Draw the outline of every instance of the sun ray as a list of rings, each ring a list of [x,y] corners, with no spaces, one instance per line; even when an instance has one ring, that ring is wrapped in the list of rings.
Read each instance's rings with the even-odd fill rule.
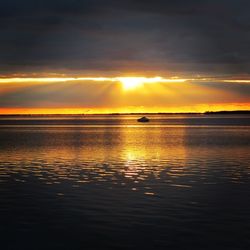
[[[144,86],[144,84],[167,83],[202,82],[211,82],[211,80],[216,80],[217,82],[230,83],[246,83],[246,84],[250,83],[250,79],[227,79],[205,78],[180,78],[176,77],[166,78],[158,76],[152,77],[135,76],[131,77],[120,76],[110,77],[81,77],[83,76],[75,77],[67,77],[60,76],[56,77],[14,77],[10,78],[6,77],[0,77],[0,84],[13,83],[38,84],[42,84],[70,82],[78,81],[79,82],[85,82],[89,81],[96,82],[106,82],[121,83],[124,91],[129,91],[137,89]]]

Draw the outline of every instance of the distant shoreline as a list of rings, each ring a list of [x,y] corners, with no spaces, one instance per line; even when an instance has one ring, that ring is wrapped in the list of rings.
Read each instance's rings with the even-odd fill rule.
[[[85,113],[79,114],[0,114],[0,117],[15,117],[24,116],[29,117],[54,116],[52,117],[57,116],[70,116],[74,117],[85,116],[98,116],[103,115],[101,116],[118,115],[144,115],[214,115],[218,114],[223,115],[242,114],[249,114],[250,116],[250,110],[238,110],[234,111],[216,111],[196,112],[177,112],[175,113],[167,112],[141,113],[109,113],[83,114]]]

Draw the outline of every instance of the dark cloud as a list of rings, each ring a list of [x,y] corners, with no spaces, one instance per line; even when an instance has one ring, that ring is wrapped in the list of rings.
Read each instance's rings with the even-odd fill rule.
[[[29,0],[2,0],[0,6],[0,64],[1,72],[23,72],[44,71],[51,72],[60,70],[81,72],[86,71],[155,71],[216,74],[250,74],[250,21],[249,12],[250,2],[246,0],[177,0],[173,1],[161,0],[126,0],[122,1],[108,0],[42,0],[33,1]]]

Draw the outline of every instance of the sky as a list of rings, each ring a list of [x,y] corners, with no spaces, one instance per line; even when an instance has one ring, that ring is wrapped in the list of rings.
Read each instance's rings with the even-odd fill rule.
[[[124,112],[200,112],[208,110],[221,110],[250,109],[250,17],[249,12],[250,4],[248,0],[144,0],[28,0],[2,0],[0,4],[0,113],[73,113]],[[164,81],[147,82],[160,76]],[[133,77],[126,80],[122,80],[121,77]],[[139,80],[134,77],[143,77],[147,79]],[[172,82],[173,78],[181,81]],[[106,78],[101,81],[96,78]]]

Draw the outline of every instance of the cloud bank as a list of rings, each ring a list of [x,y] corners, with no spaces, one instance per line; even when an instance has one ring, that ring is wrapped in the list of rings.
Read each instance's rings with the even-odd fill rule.
[[[173,1],[163,0],[127,0],[122,1],[108,0],[104,1],[100,0],[39,0],[35,1],[27,0],[2,0],[0,6],[0,74],[22,72],[109,72],[163,72],[167,74],[172,74],[180,72],[188,74],[250,74],[250,18],[249,14],[250,2],[246,0],[189,0],[177,0]]]

